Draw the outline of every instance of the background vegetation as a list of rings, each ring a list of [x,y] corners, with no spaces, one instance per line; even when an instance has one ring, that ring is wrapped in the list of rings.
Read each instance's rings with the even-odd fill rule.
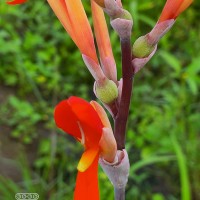
[[[95,98],[92,92],[93,79],[84,65],[78,50],[64,30],[45,0],[30,0],[25,4],[17,6],[9,6],[2,0],[0,4],[0,199],[13,200],[16,193],[21,192],[35,192],[40,195],[40,199],[61,200],[71,200],[76,176],[76,166],[82,151],[82,146],[56,128],[53,119],[53,108],[59,101],[72,95],[76,95],[90,100]],[[127,200],[200,200],[200,194],[200,98],[200,35],[199,12],[200,6],[196,0],[191,7],[179,17],[174,27],[161,41],[157,53],[142,71],[135,76],[134,88],[127,133],[127,148],[130,156],[131,166],[130,178],[127,188]],[[124,1],[124,6],[132,13],[134,20],[134,30],[132,36],[133,40],[151,30],[159,16],[165,1],[142,0]],[[113,195],[112,187],[105,174],[100,170],[99,176],[102,200],[113,200]],[[120,47],[118,37],[110,28],[111,39],[120,77]],[[86,10],[90,17],[89,1],[84,1]]]

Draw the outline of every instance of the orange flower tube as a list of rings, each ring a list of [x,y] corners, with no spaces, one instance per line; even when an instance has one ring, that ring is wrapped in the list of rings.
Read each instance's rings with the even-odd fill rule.
[[[167,1],[164,7],[160,17],[158,21],[158,23],[161,22],[171,19],[176,19],[184,10],[188,8],[193,1],[194,0],[167,0]]]
[[[104,13],[101,7],[96,4],[93,0],[91,0],[92,13],[94,25],[94,29],[97,43],[102,65],[103,70],[105,74],[109,79],[115,81],[113,82],[117,82],[117,75],[116,66],[114,58],[110,41],[110,39],[106,22],[105,18]]]
[[[71,37],[80,50],[82,54],[83,54],[91,58],[97,63],[98,63],[98,61],[96,53],[92,31],[88,20],[82,4],[81,0],[47,0],[56,15],[64,27],[65,29]]]

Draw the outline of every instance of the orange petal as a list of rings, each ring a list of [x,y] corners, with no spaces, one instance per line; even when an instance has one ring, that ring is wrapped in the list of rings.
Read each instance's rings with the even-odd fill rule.
[[[60,21],[65,29],[72,38],[76,44],[76,42],[77,42],[73,28],[70,21],[70,17],[65,3],[65,0],[56,0],[58,1],[52,0],[47,0],[49,4]]]
[[[75,31],[75,33],[77,41],[76,45],[77,45],[82,53],[90,57],[98,63],[98,61],[96,53],[92,31],[88,20],[84,9],[82,4],[81,0],[65,0],[66,3],[73,28]]]
[[[108,128],[112,129],[110,122],[105,111],[102,106],[95,101],[91,101],[90,103],[96,111],[103,124],[103,126]]]
[[[179,9],[178,9],[176,13],[176,17],[179,15],[190,6],[193,1],[194,0],[184,0],[184,1],[181,5]]]
[[[81,139],[81,135],[79,127],[77,122],[78,120],[76,116],[73,112],[68,102],[68,100],[62,100],[56,107],[54,113],[54,118],[57,126],[67,133],[77,138]]]
[[[101,199],[99,197],[98,178],[98,163],[99,155],[97,154],[93,162],[87,170],[83,172],[78,171],[78,173],[76,181],[76,185],[74,195],[74,200],[97,200]]]
[[[83,172],[87,170],[94,161],[94,160],[99,152],[99,146],[95,147],[97,148],[92,148],[88,149],[83,153],[78,165],[77,168],[80,172]]]
[[[184,0],[167,0],[167,1],[163,9],[160,17],[158,21],[159,22],[160,22],[170,19],[175,19],[176,17],[176,13],[177,11],[180,7]]]
[[[81,98],[72,96],[68,99],[60,102],[56,107],[55,109],[54,116],[55,121],[58,127],[65,131],[66,133],[70,134],[80,141],[82,141],[84,135],[84,144],[86,148],[93,147],[94,147],[98,145],[102,135],[102,131],[103,125],[100,118],[95,110],[90,103]]]
[[[97,43],[99,52],[100,54],[103,70],[107,77],[112,80],[116,82],[117,81],[117,77],[116,66],[114,58],[110,41],[110,39],[106,22],[105,18],[104,13],[101,7],[96,4],[93,0],[91,0],[92,12],[93,19],[94,25],[94,29]],[[109,64],[108,62],[109,60]]]
[[[103,125],[97,113],[93,107],[86,101],[80,98],[76,97],[70,97],[68,100],[69,105],[70,105],[73,112],[76,116],[78,121],[79,121],[85,135],[86,148],[87,147],[92,147],[98,145],[100,138],[101,138]]]

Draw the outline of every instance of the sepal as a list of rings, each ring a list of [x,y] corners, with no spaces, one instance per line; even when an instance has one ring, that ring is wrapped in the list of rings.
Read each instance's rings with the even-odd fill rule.
[[[85,64],[92,75],[97,82],[98,83],[99,83],[105,80],[106,78],[106,77],[101,68],[99,64],[97,63],[91,58],[86,55],[82,54],[82,57]]]
[[[128,181],[130,166],[128,155],[126,150],[124,148],[122,151],[120,150],[117,151],[116,157],[113,163],[106,162],[104,159],[100,158],[99,161],[100,164],[103,170],[107,175],[109,179],[115,188],[125,188]]]
[[[121,18],[115,18],[117,19],[114,19],[111,21],[111,25],[113,28],[118,34],[121,39],[123,39],[131,36],[132,28],[133,24],[133,20]]]
[[[134,58],[132,61],[132,66],[134,71],[134,75],[135,74],[140,70],[148,63],[155,53],[157,49],[157,45],[156,45],[153,51],[148,57],[142,58]]]

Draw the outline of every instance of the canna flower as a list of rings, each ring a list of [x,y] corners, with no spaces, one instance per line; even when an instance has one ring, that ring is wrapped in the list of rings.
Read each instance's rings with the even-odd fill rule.
[[[186,9],[188,8],[193,1],[194,0],[167,0],[167,1],[163,9],[159,19],[158,21],[152,30],[147,34],[138,38],[135,42],[133,46],[133,54],[134,58],[132,62],[134,69],[135,73],[137,73],[151,58],[155,53],[157,48],[157,45],[159,41],[171,28],[175,22],[176,18]]]
[[[67,133],[71,135],[84,146],[85,150],[80,160],[77,168],[78,172],[75,189],[74,196],[74,200],[86,200],[88,199],[99,200],[98,182],[98,178],[97,174],[98,170],[98,161],[100,156],[108,162],[112,163],[115,158],[117,149],[115,140],[112,131],[110,123],[105,112],[101,106],[97,102],[93,101],[89,103],[81,98],[75,97],[70,97],[69,99],[62,101],[56,106],[54,116],[57,126]]]

